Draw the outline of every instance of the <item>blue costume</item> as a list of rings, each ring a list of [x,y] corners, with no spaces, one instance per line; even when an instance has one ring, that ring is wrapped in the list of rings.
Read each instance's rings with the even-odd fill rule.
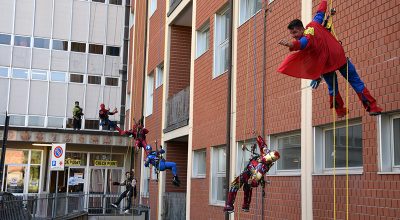
[[[150,163],[154,168],[156,172],[168,170],[168,169],[172,171],[173,176],[173,184],[179,187],[180,183],[180,182],[178,178],[177,171],[176,163],[174,162],[164,161],[166,160],[162,158],[162,154],[166,153],[165,152],[162,148],[158,151],[152,151],[151,145],[147,145],[145,149],[146,149],[147,155],[145,162],[145,167],[149,167]]]

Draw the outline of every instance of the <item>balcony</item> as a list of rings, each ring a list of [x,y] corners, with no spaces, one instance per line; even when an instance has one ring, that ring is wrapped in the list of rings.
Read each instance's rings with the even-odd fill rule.
[[[171,131],[188,125],[189,117],[189,87],[187,87],[183,90],[182,90],[174,95],[172,97],[168,98],[166,105],[166,128],[164,129],[164,133],[170,132]]]

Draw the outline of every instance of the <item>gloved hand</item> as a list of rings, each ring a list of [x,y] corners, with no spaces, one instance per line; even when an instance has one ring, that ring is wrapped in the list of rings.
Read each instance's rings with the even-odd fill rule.
[[[321,78],[317,78],[319,79],[313,80],[311,81],[310,85],[312,88],[313,89],[317,89],[321,81]]]
[[[113,182],[113,185],[120,185],[120,183],[118,182]]]

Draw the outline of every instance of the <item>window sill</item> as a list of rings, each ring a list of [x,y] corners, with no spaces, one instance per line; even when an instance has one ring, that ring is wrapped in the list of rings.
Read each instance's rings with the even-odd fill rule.
[[[317,173],[311,174],[314,176],[332,176],[334,175],[333,171],[325,171],[322,173]],[[361,170],[349,170],[348,173],[350,175],[363,175],[363,171]],[[344,170],[337,170],[335,174],[337,176],[342,176],[346,175],[346,171]]]
[[[211,206],[224,207],[225,205],[225,201],[216,201],[214,202],[210,202],[209,205]]]
[[[276,171],[276,173],[267,175],[270,176],[301,176],[300,170],[298,171]]]
[[[399,175],[400,173],[399,171],[384,171],[380,172],[377,172],[378,175]]]
[[[195,179],[204,179],[207,177],[204,175],[199,175],[197,176],[193,176],[190,178]]]

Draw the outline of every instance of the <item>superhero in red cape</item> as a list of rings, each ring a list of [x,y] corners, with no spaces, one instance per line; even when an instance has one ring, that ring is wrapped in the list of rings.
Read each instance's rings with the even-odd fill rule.
[[[322,0],[313,21],[304,28],[303,23],[298,19],[291,21],[288,26],[291,35],[295,40],[291,42],[282,39],[279,44],[288,47],[290,51],[298,51],[289,55],[279,66],[278,72],[294,77],[314,80],[310,83],[313,89],[317,88],[322,77],[327,82],[330,98],[330,107],[335,109],[338,117],[342,117],[347,114],[347,110],[344,106],[344,103],[339,93],[338,88],[337,79],[335,71],[338,70],[345,78],[348,71],[348,81],[356,92],[364,107],[368,111],[370,115],[379,115],[382,110],[378,105],[360,78],[354,66],[351,61],[346,59],[343,48],[336,38],[322,25],[327,7],[327,0]]]

